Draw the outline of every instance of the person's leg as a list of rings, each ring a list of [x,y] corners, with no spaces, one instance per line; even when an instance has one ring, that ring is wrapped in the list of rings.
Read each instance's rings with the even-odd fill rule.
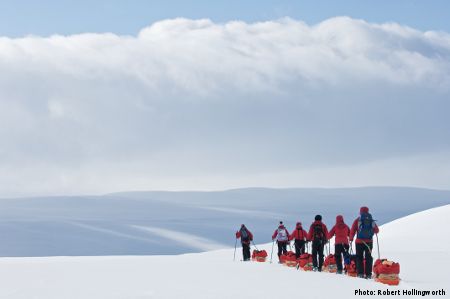
[[[295,249],[295,253],[297,260],[301,254],[301,240],[295,240],[294,245]]]
[[[364,273],[364,263],[363,265],[364,258],[363,260],[364,254],[364,248],[365,246],[366,245],[357,243],[356,246],[356,263],[357,273],[359,277],[363,277]]]
[[[282,254],[282,243],[281,242],[277,242],[278,248],[278,255],[279,259]]]
[[[244,257],[244,261],[246,261],[250,260],[250,244],[243,244]]]
[[[321,242],[318,248],[319,263],[318,267],[318,271],[321,271],[322,270],[322,266],[324,261],[324,244],[322,243]]]
[[[283,254],[286,254],[287,252],[287,242],[283,242],[282,245]]]
[[[335,258],[337,267],[337,271],[338,273],[342,273],[342,255],[344,248],[342,244],[335,244]]]
[[[303,254],[305,253],[305,243],[307,243],[303,240],[301,240],[300,243],[300,253]]]
[[[368,243],[366,243],[367,245],[368,246],[364,245],[365,247],[365,274],[367,278],[371,278],[372,276],[372,272],[373,258],[371,253],[373,245],[372,241]]]
[[[317,255],[318,253],[318,247],[316,242],[313,242],[312,245],[312,255],[313,267],[316,268],[318,267]]]

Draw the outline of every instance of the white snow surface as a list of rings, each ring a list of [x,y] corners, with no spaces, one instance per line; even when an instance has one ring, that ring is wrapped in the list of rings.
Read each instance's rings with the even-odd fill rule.
[[[4,258],[0,258],[0,298],[17,298],[29,299],[36,298],[51,299],[94,298],[122,299],[179,298],[187,299],[194,298],[277,298],[281,297],[294,298],[348,298],[369,296],[354,296],[355,290],[434,290],[445,289],[446,295],[439,298],[449,298],[450,284],[447,273],[450,268],[450,242],[446,228],[450,214],[450,205],[431,209],[399,219],[382,226],[379,232],[381,256],[400,262],[402,283],[396,287],[390,287],[371,281],[334,274],[306,272],[300,271],[273,263],[239,262],[242,252],[238,249],[236,256],[237,261],[233,263],[233,250],[228,249],[199,253],[174,256],[135,256]],[[257,247],[265,248],[270,254],[271,244],[265,244]]]

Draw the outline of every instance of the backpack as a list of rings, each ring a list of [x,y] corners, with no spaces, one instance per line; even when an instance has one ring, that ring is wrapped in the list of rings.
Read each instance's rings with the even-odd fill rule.
[[[241,240],[243,242],[248,242],[249,240],[249,235],[247,230],[243,228],[240,230]]]
[[[358,223],[358,227],[357,238],[362,239],[372,239],[374,234],[374,228],[375,224],[371,214],[369,213],[362,213],[359,218]]]
[[[316,241],[320,241],[320,242],[324,241],[325,237],[324,230],[323,232],[323,227],[321,223],[316,223],[318,224],[314,224],[313,231],[313,240]]]
[[[287,233],[285,228],[278,228],[277,236],[277,240],[283,242],[288,240],[288,238]]]

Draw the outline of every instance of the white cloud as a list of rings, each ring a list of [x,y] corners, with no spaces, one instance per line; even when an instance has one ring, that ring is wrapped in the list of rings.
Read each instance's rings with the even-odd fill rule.
[[[267,22],[250,24],[238,21],[220,24],[207,20],[174,19],[158,22],[144,29],[136,36],[118,36],[114,34],[84,34],[68,36],[0,38],[0,196],[21,194],[107,192],[118,189],[156,188],[155,181],[170,189],[178,189],[182,180],[190,181],[189,188],[214,188],[235,177],[258,177],[262,174],[307,172],[316,169],[337,168],[342,169],[379,160],[388,161],[416,155],[432,157],[437,152],[448,152],[450,148],[450,124],[447,119],[450,106],[450,35],[444,32],[423,32],[396,24],[373,24],[344,17],[330,19],[313,26],[289,18]],[[396,165],[398,172],[410,173],[411,164]],[[218,174],[222,179],[204,185],[204,179]],[[367,184],[378,182],[380,173],[366,179]],[[422,184],[433,186],[433,180],[443,180],[435,175]],[[314,185],[327,185],[318,178]]]

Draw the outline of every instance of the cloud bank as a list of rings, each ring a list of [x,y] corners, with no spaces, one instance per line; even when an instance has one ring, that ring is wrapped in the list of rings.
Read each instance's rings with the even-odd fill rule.
[[[449,181],[450,155],[450,35],[444,32],[423,32],[396,24],[376,24],[339,16],[312,26],[290,18],[251,24],[238,21],[220,24],[207,20],[174,19],[161,21],[143,29],[137,36],[120,36],[110,33],[63,36],[10,38],[0,37],[0,180],[0,195],[90,193],[138,189],[200,189],[236,187],[242,184],[281,186],[304,186],[297,173],[334,171],[326,179],[308,180],[308,185],[323,186],[338,185],[392,183],[446,188],[450,186],[436,182]],[[392,165],[400,178],[430,161],[444,161],[443,169],[406,179],[384,181],[386,165]],[[367,179],[361,182],[359,174],[348,170],[365,169]],[[417,161],[415,157],[425,157],[414,165],[397,161]],[[382,165],[370,175],[378,160]]]

